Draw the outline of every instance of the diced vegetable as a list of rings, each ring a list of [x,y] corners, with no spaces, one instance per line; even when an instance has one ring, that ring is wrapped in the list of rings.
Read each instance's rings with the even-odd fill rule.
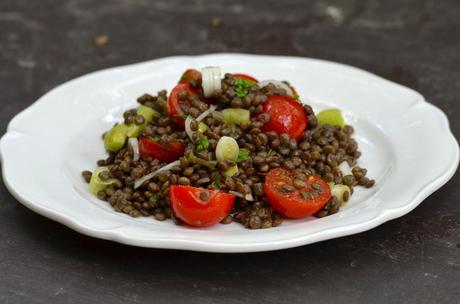
[[[105,190],[106,188],[114,183],[114,179],[102,180],[99,176],[100,173],[105,172],[109,172],[109,169],[106,167],[98,167],[92,175],[89,186],[92,193],[96,195],[101,191]]]
[[[177,217],[187,224],[196,227],[204,227],[216,224],[226,217],[232,209],[234,203],[235,197],[234,195],[216,190],[211,190],[189,186],[182,186],[174,185],[169,187],[169,199],[171,207]]]
[[[352,170],[352,169],[347,162],[348,161],[343,161],[339,166],[338,168],[341,170],[343,176],[349,175],[353,175]]]
[[[179,160],[177,160],[173,162],[168,164],[153,172],[146,175],[139,179],[135,181],[134,188],[135,189],[139,188],[141,186],[147,181],[151,179],[155,176],[161,172],[171,170],[173,167],[181,165]]]
[[[192,163],[193,163],[208,167],[208,168],[212,169],[216,167],[217,163],[216,161],[208,161],[198,157],[194,155],[195,154],[191,151],[189,155],[187,156],[187,160]]]
[[[144,137],[139,140],[139,151],[141,156],[147,156],[153,159],[157,159],[162,162],[168,163],[176,160],[183,156],[185,147],[182,143],[178,142],[173,142],[166,144],[160,144],[156,142],[151,138]]]
[[[209,115],[213,113],[217,108],[217,106],[215,105],[211,105],[208,109],[199,115],[196,119],[197,122],[200,122]]]
[[[341,111],[338,109],[329,109],[319,112],[317,115],[318,124],[321,125],[336,125],[342,128],[343,127],[345,126],[345,122],[342,115]]]
[[[151,108],[146,106],[141,105],[137,110],[137,114],[143,116],[145,120],[145,124],[138,125],[134,123],[127,125],[127,132],[126,134],[129,138],[138,137],[144,129],[147,124],[148,123],[153,121],[153,118],[160,115],[158,112]]]
[[[186,120],[185,118],[184,127],[185,131],[190,140],[194,139],[193,138],[193,131],[191,129],[191,124],[193,120],[194,119],[190,116],[187,116]]]
[[[138,139],[136,138],[131,138],[128,140],[128,144],[133,154],[133,159],[134,161],[138,161],[140,159],[139,144]]]
[[[222,136],[219,140],[217,144],[215,152],[216,154],[216,159],[219,161],[225,160],[229,160],[236,161],[238,157],[239,153],[239,147],[237,142],[234,138],[227,136]]]
[[[249,93],[249,89],[255,85],[256,83],[255,81],[249,80],[245,78],[236,78],[235,81],[235,95],[241,98],[245,97]]]
[[[215,92],[221,89],[221,71],[220,67],[206,67],[202,69],[202,84],[203,92],[205,97],[208,98],[213,96]]]
[[[130,138],[134,138],[139,136],[145,127],[145,125],[137,125],[134,123],[131,124],[126,126],[126,135]]]
[[[182,75],[180,79],[179,83],[187,83],[191,80],[195,81],[196,82],[200,82],[202,78],[201,72],[198,71],[194,69],[187,69]]]
[[[199,122],[198,129],[199,132],[204,133],[208,128],[208,127],[205,123],[201,122]]]
[[[181,108],[181,105],[189,105],[189,100],[181,100],[178,95],[185,93],[190,96],[190,95],[195,94],[187,83],[180,83],[173,88],[169,96],[167,103],[167,109],[170,116],[173,117],[176,122],[179,129],[183,129],[185,119],[183,116],[184,114]]]
[[[308,118],[302,105],[294,99],[288,96],[274,95],[270,95],[264,105],[263,109],[263,113],[266,113],[270,115],[270,120],[262,126],[262,131],[265,132],[273,131],[279,134],[286,133],[291,137],[297,140],[299,140],[307,127],[308,123]]]
[[[239,171],[238,167],[239,166],[235,165],[231,167],[230,168],[223,172],[222,173],[223,176],[226,177],[231,177],[238,173]]]
[[[198,144],[197,145],[195,148],[197,152],[204,151],[202,150],[207,150],[209,146],[209,142],[207,137],[203,135],[200,135]]]
[[[161,115],[155,110],[149,107],[142,105],[138,108],[137,113],[137,114],[142,116],[145,118],[146,122],[152,122],[154,117]]]
[[[222,110],[222,118],[224,122],[232,124],[241,125],[246,125],[249,123],[250,119],[250,114],[249,110],[238,108],[229,108]]]
[[[324,207],[331,197],[330,186],[324,180],[319,177],[311,175],[299,183],[295,181],[299,179],[298,174],[294,171],[281,168],[274,168],[266,175],[264,185],[264,191],[271,206],[278,212],[288,218],[301,218],[312,215]]]
[[[339,184],[332,184],[331,182],[330,186],[332,195],[336,196],[340,203],[342,204],[346,203],[347,200],[348,202],[348,198],[351,194],[351,191],[349,187],[347,185]]]
[[[250,152],[248,150],[244,149],[240,149],[238,155],[236,162],[238,163],[246,160],[247,159],[248,159]]]
[[[127,137],[127,133],[128,129],[126,125],[124,124],[118,124],[115,126],[109,131],[104,135],[104,141],[106,150],[113,152],[117,152],[118,151],[125,145]]]

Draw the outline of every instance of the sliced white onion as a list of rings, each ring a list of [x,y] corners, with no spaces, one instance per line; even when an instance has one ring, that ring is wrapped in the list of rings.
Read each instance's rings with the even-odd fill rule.
[[[228,160],[236,161],[238,157],[239,151],[239,146],[236,140],[232,137],[226,136],[222,136],[219,140],[217,144],[215,149],[215,153],[217,161],[221,161]]]
[[[246,194],[245,197],[246,200],[249,201],[254,201],[254,199],[252,195],[253,194]]]
[[[130,138],[128,141],[128,143],[133,153],[133,159],[134,161],[138,161],[140,158],[139,147],[139,143],[137,138]]]
[[[228,191],[229,194],[232,194],[236,196],[241,198],[245,198],[245,195],[243,193],[235,191]]]
[[[214,112],[217,108],[217,106],[215,105],[211,105],[208,109],[199,115],[196,119],[197,122],[200,122],[210,114]]]
[[[178,160],[164,166],[153,172],[144,176],[141,178],[135,181],[134,185],[134,189],[136,189],[143,185],[145,182],[151,179],[161,172],[164,171],[170,170],[175,166],[180,165],[180,161]]]
[[[190,127],[192,120],[193,120],[191,116],[187,116],[187,117],[184,123],[185,131],[188,136],[190,139],[191,140],[192,140],[193,132],[191,129],[191,125]]]
[[[248,201],[254,201],[254,199],[252,195],[253,194],[246,194],[246,195],[240,192],[234,191],[229,191],[228,193],[247,200]]]
[[[216,91],[221,89],[221,71],[220,67],[206,67],[202,69],[202,84],[203,92],[205,97],[209,97],[213,96]]]
[[[339,168],[341,171],[343,176],[348,175],[352,175],[352,169],[349,165],[348,162],[344,161],[339,165],[338,169]]]
[[[185,131],[191,141],[193,136],[193,132],[191,129],[191,124],[193,120],[193,119],[191,116],[187,116],[187,117],[184,123]],[[200,122],[210,114],[214,112],[217,108],[217,106],[213,105],[211,105],[208,109],[199,115],[196,120],[198,123]]]
[[[294,97],[294,93],[292,89],[286,84],[280,81],[274,80],[264,80],[257,83],[257,85],[261,88],[266,86],[271,83],[272,84],[279,89],[284,89],[289,96]]]

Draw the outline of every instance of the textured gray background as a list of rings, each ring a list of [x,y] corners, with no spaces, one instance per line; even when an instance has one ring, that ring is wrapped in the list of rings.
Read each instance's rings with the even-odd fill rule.
[[[417,90],[448,114],[455,134],[460,135],[459,111],[460,73],[460,4],[457,0],[429,1],[275,1],[179,1],[175,0],[159,1],[62,1],[0,0],[0,134],[5,133],[7,121],[51,88],[72,78],[98,69],[172,55],[218,52],[238,52],[306,56],[336,61],[360,67]],[[460,303],[460,265],[460,181],[458,175],[407,216],[387,223],[369,232],[290,250],[253,254],[223,255],[134,248],[82,236],[23,207],[0,185],[0,303],[292,303]],[[108,35],[109,43],[99,47],[94,40],[98,35]],[[212,17],[220,17],[224,24],[217,28],[211,26]]]

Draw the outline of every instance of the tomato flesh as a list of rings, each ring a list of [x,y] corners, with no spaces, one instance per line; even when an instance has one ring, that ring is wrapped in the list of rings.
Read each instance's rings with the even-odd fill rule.
[[[264,105],[263,112],[261,112],[270,114],[270,120],[262,126],[262,131],[265,132],[273,131],[279,134],[286,133],[291,137],[297,140],[301,137],[307,126],[307,116],[305,111],[301,104],[290,96],[270,95]]]
[[[179,85],[181,83],[187,83],[188,85],[189,80],[193,80],[197,82],[201,82],[202,76],[201,72],[197,71],[199,70],[191,69],[187,69],[182,75],[179,81]]]
[[[162,162],[168,163],[176,160],[181,157],[184,153],[185,147],[182,143],[176,142],[171,143],[163,145],[159,144],[152,139],[147,137],[142,137],[139,142],[139,151],[140,155],[150,157],[154,159],[157,159]]]
[[[312,215],[324,207],[331,197],[331,193],[329,185],[322,179],[316,176],[308,176],[303,187],[299,189],[293,186],[297,173],[283,168],[277,168],[270,171],[265,178],[264,189],[266,195],[269,202],[274,209],[285,217],[292,218],[302,218]],[[285,185],[290,185],[290,190],[286,192]]]
[[[182,186],[174,185],[170,187],[169,192],[170,204],[176,216],[188,225],[196,227],[204,227],[216,224],[224,219],[229,214],[233,207],[235,196],[231,194],[214,190],[210,190],[189,186]],[[206,200],[203,200],[203,192],[205,192]]]
[[[171,92],[167,102],[167,107],[169,115],[172,117],[180,128],[183,128],[185,120],[182,110],[180,106],[182,104],[189,104],[189,100],[179,100],[179,93],[185,92],[190,95],[193,94],[193,90],[190,87],[188,83],[180,83],[175,86]]]
[[[258,81],[258,80],[251,76],[246,74],[236,73],[238,74],[233,74],[234,79],[235,78],[239,78],[251,81],[257,83]]]

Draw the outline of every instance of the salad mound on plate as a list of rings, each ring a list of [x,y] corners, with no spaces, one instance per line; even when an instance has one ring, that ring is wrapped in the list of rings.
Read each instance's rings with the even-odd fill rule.
[[[82,173],[92,193],[112,206],[114,210],[134,217],[151,216],[160,221],[170,218],[176,223],[199,227],[209,226],[218,223],[228,224],[235,221],[250,229],[268,228],[280,225],[284,218],[324,217],[335,213],[350,199],[355,186],[372,187],[375,181],[366,177],[367,170],[356,165],[361,154],[356,141],[352,138],[353,128],[345,123],[340,110],[328,109],[315,114],[311,106],[302,104],[294,87],[285,81],[269,80],[260,81],[246,74],[225,74],[222,79],[220,67],[206,67],[199,71],[192,69],[186,70],[168,96],[164,89],[155,96],[145,94],[138,98],[139,107],[125,112],[123,122],[117,123],[102,136],[109,157],[98,161],[98,167],[94,172],[86,171]]]

